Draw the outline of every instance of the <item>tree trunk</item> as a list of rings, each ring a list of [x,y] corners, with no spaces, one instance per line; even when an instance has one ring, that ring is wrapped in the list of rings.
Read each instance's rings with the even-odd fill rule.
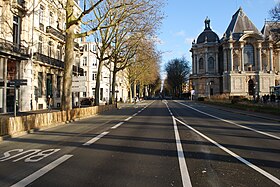
[[[137,90],[136,85],[137,87],[136,82],[136,81],[135,79],[133,86],[133,90],[134,100],[137,96]]]
[[[102,56],[104,55],[102,54],[100,55],[101,57],[99,61],[98,70],[96,80],[95,95],[95,105],[98,106],[99,106],[100,102],[99,103],[100,99],[100,85],[101,77],[102,73],[101,75],[103,64],[104,64]]]
[[[72,108],[72,68],[74,61],[74,37],[75,39],[74,32],[74,25],[73,25],[67,29],[66,32],[66,42],[65,51],[64,66],[63,85],[62,95],[61,102],[61,109],[64,110],[71,110]]]
[[[112,99],[112,104],[115,104],[116,100],[115,102],[116,95],[116,91],[115,87],[116,83],[116,77],[117,71],[116,73],[115,68],[114,66],[112,81],[112,86],[111,84],[112,88],[111,87],[112,91],[112,96],[111,101]]]

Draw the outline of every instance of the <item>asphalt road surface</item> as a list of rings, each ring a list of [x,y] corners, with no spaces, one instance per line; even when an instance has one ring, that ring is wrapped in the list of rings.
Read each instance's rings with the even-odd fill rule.
[[[115,110],[109,111],[91,118],[82,119],[66,125],[56,127],[0,142],[0,186],[30,186],[67,187],[71,186],[116,187],[163,187],[167,186],[202,187],[269,187],[280,186],[280,125],[278,121],[250,115],[248,112],[240,113],[189,101],[147,101]]]

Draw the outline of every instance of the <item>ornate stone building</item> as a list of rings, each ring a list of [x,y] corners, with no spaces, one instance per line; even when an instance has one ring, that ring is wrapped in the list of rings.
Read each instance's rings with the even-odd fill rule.
[[[280,76],[279,72],[280,68],[280,44],[276,37],[273,33],[278,31],[275,28],[280,25],[278,24],[270,22],[266,22],[261,32],[259,31],[246,15],[240,7],[237,12],[233,15],[229,25],[221,39],[219,39],[216,33],[211,30],[210,25],[210,21],[207,17],[205,21],[205,29],[198,37],[196,42],[194,41],[191,48],[192,56],[192,74],[190,78],[192,85],[197,97],[209,97],[212,95],[217,95],[224,94],[228,96],[232,96],[253,97],[258,95],[260,96],[270,93],[270,86],[280,85]]]

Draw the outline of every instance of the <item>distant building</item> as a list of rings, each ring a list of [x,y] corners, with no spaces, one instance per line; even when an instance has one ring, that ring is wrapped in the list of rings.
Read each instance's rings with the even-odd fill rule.
[[[79,94],[83,98],[94,98],[96,89],[96,79],[98,70],[99,62],[97,55],[99,53],[97,43],[95,42],[81,42],[82,50],[82,54],[80,62],[80,66],[84,71],[84,76],[86,76],[86,91]],[[103,104],[107,103],[108,105],[112,93],[113,63],[107,60],[102,68],[99,94],[100,92],[100,103]],[[122,100],[123,101],[127,101],[128,97],[128,92],[127,79],[124,73],[125,70],[117,73],[115,88],[118,92],[117,97],[118,97],[118,101]]]
[[[270,86],[280,85],[280,43],[275,34],[279,29],[280,23],[266,22],[261,32],[260,32],[242,10],[240,7],[237,12],[233,15],[229,25],[221,39],[218,36],[210,27],[210,20],[206,17],[205,24],[205,29],[192,44],[191,52],[192,54],[192,73],[190,77],[191,85],[195,92],[197,97],[208,97],[212,95],[241,96],[249,98],[270,93]]]

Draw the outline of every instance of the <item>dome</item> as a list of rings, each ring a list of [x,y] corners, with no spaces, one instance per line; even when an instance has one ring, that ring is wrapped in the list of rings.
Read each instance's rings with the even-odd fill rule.
[[[205,21],[205,28],[203,32],[198,36],[197,40],[197,44],[203,43],[207,41],[208,42],[215,42],[219,41],[219,39],[218,35],[214,32],[212,30],[210,27],[210,21],[207,17]]]

